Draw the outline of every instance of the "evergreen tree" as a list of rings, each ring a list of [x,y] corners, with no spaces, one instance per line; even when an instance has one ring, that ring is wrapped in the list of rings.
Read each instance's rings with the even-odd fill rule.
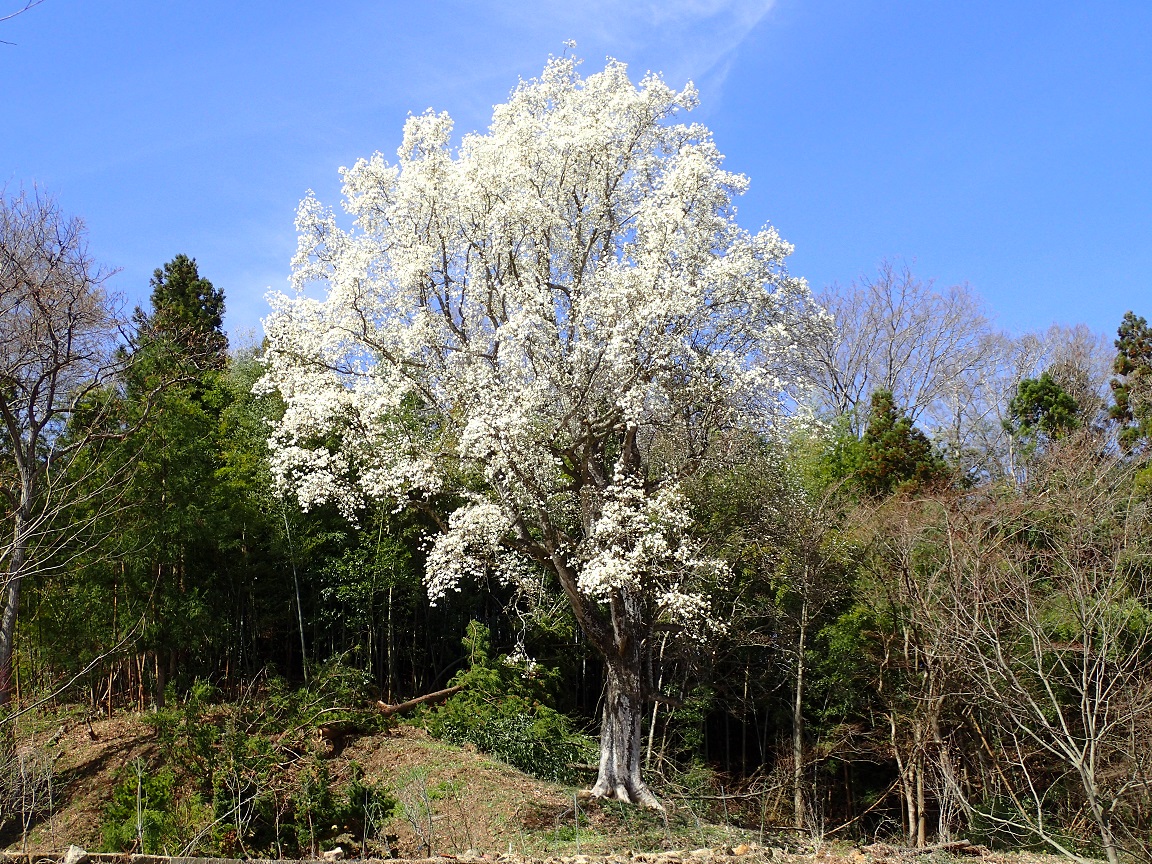
[[[1119,425],[1119,441],[1128,450],[1152,436],[1152,354],[1152,331],[1145,318],[1128,310],[1118,329],[1118,337],[1114,343],[1118,351],[1113,368],[1116,376],[1111,383],[1114,401],[1108,415]]]
[[[224,292],[199,274],[196,260],[181,254],[154,271],[151,281],[151,314],[146,314],[139,308],[136,314],[144,341],[167,341],[180,350],[184,362],[199,370],[224,368],[227,356],[228,342],[223,330]]]
[[[1008,432],[1026,441],[1036,442],[1041,439],[1059,439],[1080,426],[1080,408],[1076,401],[1049,372],[1045,371],[1038,379],[1023,379],[1008,407],[1009,419],[1004,423]]]
[[[878,390],[872,396],[867,428],[859,444],[857,468],[855,474],[858,483],[867,495],[880,497],[899,491],[907,491],[941,482],[946,477],[946,466],[927,437],[896,404],[891,391]]]

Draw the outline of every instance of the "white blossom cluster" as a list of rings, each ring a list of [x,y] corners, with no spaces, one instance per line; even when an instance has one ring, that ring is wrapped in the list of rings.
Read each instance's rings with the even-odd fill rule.
[[[723,563],[703,555],[689,533],[692,520],[682,495],[671,485],[648,495],[637,481],[618,476],[613,486],[606,490],[599,518],[593,523],[586,545],[589,557],[581,569],[578,581],[581,590],[592,597],[607,599],[614,591],[629,590],[652,598],[655,603],[655,618],[684,625],[691,630],[707,629],[712,619],[707,598],[699,591],[688,587],[712,582],[723,570]]]
[[[688,514],[676,491],[676,475],[699,463],[715,433],[741,425],[771,426],[799,377],[802,346],[814,328],[828,326],[803,280],[789,276],[783,262],[792,249],[771,227],[752,234],[736,225],[733,199],[747,188],[747,178],[728,172],[707,128],[674,120],[697,103],[692,86],[677,92],[653,74],[634,86],[620,62],[582,79],[572,58],[553,58],[540,78],[523,82],[495,109],[488,133],[466,135],[454,152],[449,116],[430,112],[408,118],[395,165],[378,153],[341,172],[349,228],[310,194],[299,207],[294,296],[271,294],[265,389],[279,391],[287,410],[271,434],[272,468],[279,487],[307,507],[331,501],[351,518],[366,499],[428,504],[464,474],[488,491],[470,497],[432,542],[427,567],[428,592],[435,600],[465,577],[494,572],[507,581],[522,579],[531,557],[579,567],[579,589],[592,598],[606,598],[615,586],[643,592],[668,618],[706,619],[707,602],[692,586],[714,568],[687,538]],[[622,439],[630,442],[628,459],[609,452]]]

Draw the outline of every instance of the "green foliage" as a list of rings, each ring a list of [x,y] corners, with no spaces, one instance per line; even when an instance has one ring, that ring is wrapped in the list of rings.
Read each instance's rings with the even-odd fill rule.
[[[177,854],[175,844],[179,839],[174,803],[175,774],[171,768],[153,770],[141,759],[137,759],[124,768],[121,779],[114,788],[111,802],[105,808],[101,820],[103,840],[106,851],[132,851],[144,854]]]
[[[989,798],[975,805],[969,819],[969,833],[973,842],[988,846],[993,849],[1019,851],[1044,851],[1047,847],[1045,842],[1033,832],[1019,824],[1018,811],[1015,805],[1010,799],[998,796]]]
[[[873,610],[860,603],[855,603],[818,630],[817,642],[821,649],[812,653],[813,679],[809,686],[809,696],[815,708],[814,713],[822,720],[833,722],[866,711],[871,698],[873,668],[868,654],[871,648],[870,642],[879,625]]]
[[[152,340],[169,340],[194,357],[199,368],[222,368],[227,348],[227,339],[223,331],[224,293],[208,280],[200,276],[195,259],[179,254],[171,261],[156,269],[151,280],[151,315],[137,311],[137,319],[146,338]]]
[[[162,762],[171,775],[167,796],[151,807],[161,828],[173,812],[200,810],[202,827],[211,822],[211,830],[201,832],[199,850],[234,856],[260,851],[276,857],[283,851],[314,852],[318,841],[330,836],[333,823],[359,836],[367,820],[377,826],[391,811],[394,803],[381,784],[365,781],[362,771],[355,769],[349,783],[335,787],[326,764],[318,755],[303,756],[316,746],[315,729],[334,722],[349,730],[371,731],[386,723],[376,711],[333,710],[342,705],[366,704],[365,674],[338,659],[313,668],[309,686],[298,688],[273,675],[247,698],[228,704],[213,703],[214,690],[206,684],[196,681],[182,705],[174,701],[147,718],[155,732]]]
[[[353,765],[353,777],[344,789],[339,791],[334,789],[327,764],[321,760],[314,760],[298,777],[296,787],[290,798],[290,826],[294,834],[297,849],[302,854],[308,852],[315,854],[319,839],[330,839],[334,833],[348,833],[355,837],[363,836],[366,825],[377,825],[394,814],[398,805],[396,799],[381,785],[365,782],[358,766]],[[336,832],[330,829],[336,825]]]
[[[1009,419],[1005,421],[1005,428],[1012,434],[1032,444],[1040,440],[1055,440],[1065,436],[1080,426],[1080,410],[1074,398],[1065,391],[1049,372],[1045,371],[1038,379],[1023,379],[1008,407]]]
[[[928,439],[896,405],[891,392],[882,390],[873,393],[867,427],[859,445],[855,476],[862,490],[869,496],[882,497],[900,491],[911,491],[944,483],[947,477],[946,466]]]
[[[213,688],[207,682],[196,680],[182,704],[171,703],[164,709],[144,716],[145,721],[152,727],[165,764],[177,767],[187,773],[204,778],[209,789],[220,735],[220,729],[206,717],[206,711],[213,695]]]
[[[517,662],[506,655],[492,657],[489,630],[477,622],[470,622],[464,643],[471,665],[452,679],[452,683],[466,688],[429,715],[427,723],[430,732],[454,743],[471,743],[481,750],[523,771],[545,779],[572,781],[575,775],[571,766],[592,759],[597,747],[593,740],[574,731],[566,717],[550,706],[552,689],[556,682],[556,673],[531,662]]]
[[[1119,441],[1128,450],[1152,436],[1152,330],[1145,318],[1128,311],[1123,318],[1114,344],[1118,351],[1113,368],[1116,377],[1111,383],[1114,402],[1108,414],[1119,426]]]

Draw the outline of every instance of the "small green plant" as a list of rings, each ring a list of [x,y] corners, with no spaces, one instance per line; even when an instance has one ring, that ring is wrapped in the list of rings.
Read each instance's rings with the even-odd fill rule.
[[[398,808],[398,801],[381,785],[364,781],[362,770],[358,763],[352,763],[352,778],[344,792],[345,807],[341,822],[352,835],[360,837],[362,855],[364,854],[370,840],[377,840],[387,820],[395,814]]]
[[[316,758],[298,777],[296,791],[291,797],[290,815],[298,852],[316,856],[320,849],[320,843],[337,834],[346,834],[359,839],[363,847],[370,838],[374,840],[385,822],[396,811],[397,801],[381,786],[364,780],[362,769],[357,763],[352,763],[352,778],[343,790],[335,791],[327,764]]]
[[[181,704],[175,697],[149,720],[155,732],[161,759],[172,779],[163,810],[184,825],[182,845],[166,841],[174,852],[250,856],[318,852],[320,843],[337,833],[348,833],[364,842],[370,833],[377,835],[396,804],[382,789],[365,781],[357,768],[346,787],[335,788],[327,766],[319,757],[308,759],[315,729],[335,724],[354,731],[378,728],[378,712],[350,712],[342,706],[365,702],[363,675],[337,660],[314,669],[308,686],[297,689],[275,675],[266,675],[260,688],[254,686],[233,704],[214,704],[212,686],[198,681]],[[178,831],[163,827],[160,808],[149,805],[155,816],[141,816],[142,831],[120,830],[129,817],[120,818],[113,848],[142,850],[148,844],[132,838],[139,834],[174,836]],[[142,825],[151,818],[157,826]]]
[[[102,821],[102,835],[106,851],[131,851],[146,854],[171,854],[177,841],[178,822],[174,813],[174,796],[175,776],[170,767],[153,772],[143,759],[138,758],[126,766],[121,779],[114,789],[112,800],[104,810]]]
[[[573,730],[568,719],[549,705],[557,673],[533,663],[514,660],[505,655],[491,657],[489,630],[474,620],[469,625],[463,643],[471,659],[470,667],[453,678],[452,683],[465,688],[427,717],[428,731],[453,743],[471,743],[479,749],[525,772],[544,779],[566,781],[575,779],[574,765],[590,761],[596,754],[596,743],[589,737]]]
[[[176,701],[174,692],[166,700],[166,708],[143,718],[152,727],[165,765],[172,766],[177,772],[200,778],[204,792],[211,791],[220,734],[220,729],[207,715],[207,708],[215,695],[213,686],[197,678],[182,703]]]

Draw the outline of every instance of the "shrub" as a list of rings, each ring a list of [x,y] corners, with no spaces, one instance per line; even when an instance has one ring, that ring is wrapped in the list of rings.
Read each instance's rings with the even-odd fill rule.
[[[104,810],[101,826],[105,851],[133,851],[145,854],[175,854],[177,821],[174,817],[174,798],[175,774],[170,768],[152,772],[143,759],[137,759],[125,766],[122,778],[114,788],[112,800]]]
[[[570,781],[576,777],[574,765],[594,759],[598,747],[593,739],[572,729],[571,721],[548,704],[557,673],[526,660],[517,660],[506,655],[491,657],[489,630],[477,622],[470,622],[464,642],[471,660],[470,667],[453,678],[451,683],[466,688],[427,716],[428,731],[453,743],[471,743],[480,750],[525,772],[544,779]]]

